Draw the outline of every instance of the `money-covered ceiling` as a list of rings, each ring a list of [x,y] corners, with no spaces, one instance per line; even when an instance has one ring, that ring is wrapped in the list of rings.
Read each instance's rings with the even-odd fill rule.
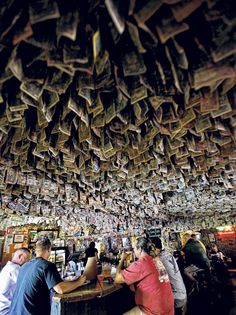
[[[123,219],[131,225],[143,220],[151,223],[161,217],[199,214],[227,211],[233,214],[236,182],[236,33],[235,4],[233,0],[155,0],[137,1],[93,0],[87,1],[65,0],[2,0],[0,10],[0,184],[2,213],[35,214],[42,216],[80,214],[79,209],[87,209],[91,216],[99,212]]]

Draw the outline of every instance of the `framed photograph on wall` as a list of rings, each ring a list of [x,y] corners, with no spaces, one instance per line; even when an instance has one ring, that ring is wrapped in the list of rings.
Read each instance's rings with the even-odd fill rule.
[[[38,238],[38,234],[37,230],[30,230],[29,233],[29,237],[30,243],[36,243],[36,242]]]
[[[14,241],[12,242],[17,243],[23,243],[24,239],[24,235],[22,234],[15,234],[14,237]]]
[[[45,236],[49,238],[51,242],[57,238],[58,238],[59,234],[59,230],[41,230],[39,231],[38,232],[38,238],[44,237]]]
[[[213,233],[209,233],[211,234],[208,234],[209,241],[214,243],[215,241],[216,243],[215,235]]]

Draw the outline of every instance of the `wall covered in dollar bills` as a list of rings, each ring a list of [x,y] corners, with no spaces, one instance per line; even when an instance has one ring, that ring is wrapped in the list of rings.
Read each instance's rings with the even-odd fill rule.
[[[119,222],[125,226],[179,225],[193,224],[211,226],[220,221],[235,221],[236,151],[236,14],[234,0],[129,0],[125,1],[111,0],[66,1],[60,0],[2,0],[0,10],[0,186],[1,199],[0,216],[6,219],[10,216],[21,216],[28,222],[29,217],[49,218],[53,216],[80,225],[95,224],[99,229],[108,227],[115,229]]]

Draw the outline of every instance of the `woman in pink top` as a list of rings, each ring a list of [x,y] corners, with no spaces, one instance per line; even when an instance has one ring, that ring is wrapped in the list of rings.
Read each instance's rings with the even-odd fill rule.
[[[120,262],[117,268],[117,271],[115,279],[115,283],[125,283],[128,285],[133,285],[135,292],[135,300],[137,307],[128,312],[127,314],[135,314],[139,315],[143,314],[148,315],[174,315],[174,300],[171,287],[167,273],[163,271],[160,273],[152,258],[149,254],[149,244],[147,239],[143,237],[139,237],[133,245],[134,254],[138,260],[132,263],[128,268],[121,270],[127,255],[122,253]]]

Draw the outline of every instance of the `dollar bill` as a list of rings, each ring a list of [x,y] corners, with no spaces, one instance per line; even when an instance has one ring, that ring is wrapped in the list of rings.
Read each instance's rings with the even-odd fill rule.
[[[88,108],[88,112],[91,113],[92,111],[94,118],[100,114],[104,111],[104,106],[102,102],[102,100],[100,94],[97,94],[97,96],[94,102],[93,101],[93,105]]]
[[[114,69],[115,80],[118,88],[117,90],[117,94],[121,94],[120,92],[121,90],[123,94],[128,98],[130,98],[130,95],[128,86],[125,81],[124,78],[121,77],[121,75],[119,75],[118,71],[118,67],[115,66]]]
[[[165,102],[172,102],[172,97],[158,96],[152,96],[148,98],[148,100],[154,109],[155,110],[156,110]]]
[[[89,89],[94,90],[96,86],[96,83],[94,81],[93,76],[90,75],[86,73],[81,73],[78,75],[75,74],[76,88],[77,90],[84,89]]]
[[[6,111],[6,115],[9,122],[10,123],[15,122],[21,120],[22,120],[22,115],[18,112],[20,111],[17,111],[11,112],[9,108],[7,106]]]
[[[185,1],[181,1],[171,6],[171,9],[176,21],[180,22],[187,18],[189,16],[201,6],[204,1],[205,0],[183,0]]]
[[[118,113],[122,111],[127,106],[128,102],[128,100],[126,96],[122,94],[119,90],[117,90],[116,101],[115,99],[116,108],[116,112]]]
[[[221,95],[223,95],[230,91],[236,84],[236,77],[233,78],[225,79],[222,84],[221,87]]]
[[[139,36],[139,31],[137,27],[132,23],[127,21],[127,25],[130,37],[134,45],[137,49],[140,54],[141,52],[141,54],[146,52],[146,50],[143,46]]]
[[[48,126],[48,123],[44,114],[41,110],[38,110],[37,113],[38,125],[40,128],[44,128]]]
[[[128,152],[129,158],[130,160],[134,160],[133,159],[138,157],[140,153],[139,150],[131,148],[128,148]]]
[[[134,17],[136,20],[138,25],[144,25],[146,21],[150,19],[155,13],[158,9],[159,10],[162,4],[162,1],[158,0],[149,0],[137,11],[134,12]]]
[[[214,135],[213,135],[210,137],[212,142],[217,143],[219,146],[223,146],[227,144],[232,142],[232,141],[231,137],[218,137]]]
[[[72,135],[71,134],[71,125],[69,121],[61,121],[59,124],[59,130],[64,134],[68,136]]]
[[[174,80],[174,84],[177,90],[181,93],[183,93],[182,87],[180,83],[179,77],[179,73],[177,72],[181,72],[179,71],[181,70],[177,71],[174,64],[169,50],[167,46],[165,46],[165,51],[167,58],[168,62],[169,61],[171,68],[172,73]]]
[[[79,20],[79,11],[77,7],[76,9],[76,6],[65,4],[67,5],[64,5],[60,19],[57,22],[57,29],[58,41],[61,36],[63,36],[70,39],[70,40],[75,41],[77,37],[77,28]]]
[[[106,133],[107,132],[103,132],[102,141],[102,148],[104,155],[108,153],[109,151],[114,149],[114,148],[111,141],[109,137]]]
[[[57,104],[59,100],[59,96],[58,93],[52,92],[45,90],[44,89],[42,96],[41,95],[42,100],[46,106],[47,109],[51,109],[52,108]]]
[[[214,110],[211,112],[211,116],[214,118],[221,116],[228,113],[232,111],[231,105],[228,98],[227,94],[225,95],[223,95],[219,97],[219,108],[218,110]]]
[[[21,82],[24,77],[23,69],[22,65],[22,62],[20,58],[12,56],[12,57],[9,63],[9,68],[15,77]],[[14,55],[14,52],[13,53]]]
[[[18,24],[18,28],[15,30],[12,42],[13,42],[13,45],[17,45],[18,44],[22,41],[26,39],[32,35],[33,35],[33,30],[30,24],[27,20],[26,24],[21,25],[19,26]]]
[[[184,146],[184,142],[182,140],[178,140],[176,139],[172,140],[169,138],[167,138],[168,144],[171,150],[173,150],[181,147]]]
[[[202,95],[200,91],[195,91],[191,90],[190,93],[190,97],[188,103],[185,104],[185,108],[188,109],[192,107],[196,106],[200,104]]]
[[[197,90],[204,87],[214,85],[216,81],[223,79],[231,78],[235,77],[234,71],[232,67],[231,66],[221,62],[221,63],[214,64],[210,64],[204,67],[195,70],[193,76],[194,84],[193,86],[195,90]]]
[[[96,61],[98,57],[98,56],[102,54],[102,47],[100,31],[98,29],[93,35],[92,41],[93,45],[93,58],[95,63]]]
[[[26,82],[22,82],[22,84],[20,86],[21,91],[22,91],[27,94],[34,99],[34,100],[39,101],[41,94],[42,96],[43,90],[43,86],[40,84],[36,82],[30,82],[24,81]]]
[[[60,94],[65,93],[68,87],[72,81],[72,77],[67,73],[65,73],[65,72],[55,68],[53,68],[49,73],[49,74],[44,85],[44,88],[52,92],[58,93]]]
[[[141,120],[142,116],[142,110],[141,106],[139,102],[136,102],[133,106],[134,113],[137,120]]]
[[[145,141],[149,141],[153,139],[159,132],[159,128],[155,127],[156,126],[151,126],[149,129],[147,134],[145,135],[144,139]]]
[[[139,84],[132,88],[131,93],[130,91],[131,97],[131,104],[135,104],[135,103],[140,101],[146,98],[147,98],[147,88],[143,85]]]
[[[96,78],[96,82],[98,86],[99,87],[100,87],[102,82],[106,82],[108,80],[111,73],[110,68],[109,54],[106,49],[103,54],[99,56],[96,60],[95,67],[97,76],[99,76]]]
[[[106,110],[105,118],[106,124],[110,123],[112,120],[113,119],[116,117],[116,107],[114,101],[112,101],[112,102]]]
[[[162,124],[164,124],[176,122],[178,121],[178,117],[176,117],[172,106],[170,103],[168,107],[168,104],[165,105],[165,110],[162,116],[162,121],[161,119]]]
[[[34,1],[29,3],[29,14],[30,22],[31,24],[35,24],[41,22],[52,19],[60,18],[60,14],[58,6],[56,1],[44,0],[36,0]]]
[[[17,181],[18,172],[16,168],[8,168],[6,174],[6,176],[5,183],[15,185]]]
[[[122,5],[119,1],[115,0],[105,0],[105,4],[108,11],[111,17],[113,22],[117,29],[120,34],[121,34],[124,32],[125,28],[125,19],[122,13]]]
[[[70,76],[74,76],[75,71],[74,67],[70,64],[66,64],[63,59],[63,50],[58,48],[56,49],[52,49],[48,52],[47,57],[47,65],[50,67],[54,67],[66,73]]]
[[[106,118],[105,113],[102,113],[96,116],[96,117],[92,119],[91,123],[91,127],[96,128],[104,127],[106,123]]]
[[[18,92],[18,96],[17,94],[16,98],[14,94],[13,98],[9,98],[8,102],[7,103],[10,111],[13,112],[22,112],[23,114],[24,110],[28,109],[27,103],[26,105],[24,102],[23,103],[20,97],[20,95]]]
[[[87,54],[86,56],[86,51],[83,50],[78,43],[71,43],[69,44],[65,43],[63,47],[63,59],[65,63],[66,64],[73,63],[77,63],[83,65],[83,64],[85,65],[89,63],[89,60]]]
[[[79,142],[82,143],[82,142],[91,140],[91,130],[89,126],[86,126],[86,125],[82,120],[79,126]]]
[[[95,91],[91,91],[93,90],[86,88],[82,88],[84,89],[79,89],[78,94],[85,99],[88,103],[88,111],[90,114],[90,108],[93,102],[93,100],[96,95]]]
[[[234,40],[233,42],[229,36],[225,41],[223,45],[218,45],[218,47],[213,49],[211,54],[214,62],[218,62],[236,53],[236,46]]]
[[[200,105],[200,109],[202,113],[211,112],[219,109],[219,99],[217,91],[216,91],[212,93],[208,92],[204,93],[202,97],[201,96]]]
[[[124,74],[125,78],[127,76],[133,76],[141,74],[146,73],[146,68],[142,55],[138,54],[134,49],[133,51],[127,52],[122,54],[121,59]]]
[[[23,102],[28,105],[36,108],[39,107],[39,102],[34,99],[25,93],[23,91],[21,94],[21,98],[22,102]]]
[[[212,126],[212,125],[211,121],[209,117],[205,117],[207,118],[200,118],[200,119],[196,121],[195,128],[198,133],[200,133],[206,130],[211,128]]]
[[[156,26],[156,29],[162,44],[164,44],[171,38],[172,38],[177,35],[188,30],[189,28],[188,24],[181,22],[183,23],[178,23],[172,14],[168,12],[169,13],[166,12],[165,16],[162,17],[162,19],[158,20],[158,22]]]
[[[186,53],[184,49],[178,42],[175,38],[172,38],[172,43],[174,44],[169,47],[171,53],[172,59],[173,57],[175,61],[178,66],[183,69],[187,70],[189,65],[188,59]]]
[[[232,116],[230,118],[230,124],[232,127],[236,127],[236,115]]]

